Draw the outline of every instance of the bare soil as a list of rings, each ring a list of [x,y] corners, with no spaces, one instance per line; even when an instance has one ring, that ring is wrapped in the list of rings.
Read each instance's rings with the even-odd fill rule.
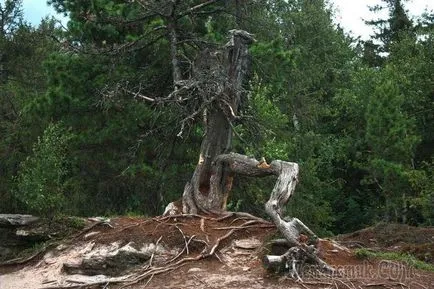
[[[64,241],[61,246],[50,250],[29,262],[19,265],[0,266],[0,289],[67,288],[244,288],[293,288],[316,289],[324,288],[345,289],[406,289],[434,289],[434,272],[421,271],[399,262],[383,260],[360,260],[354,255],[353,247],[379,247],[391,250],[405,251],[408,246],[432,245],[434,238],[434,228],[426,229],[388,225],[381,227],[374,227],[350,234],[340,236],[336,240],[320,240],[317,247],[322,258],[337,270],[335,275],[324,275],[307,265],[301,271],[302,282],[296,282],[289,276],[267,271],[262,266],[262,256],[270,252],[267,243],[278,235],[274,226],[270,223],[243,216],[234,215],[228,218],[191,216],[140,218],[121,217],[112,220],[108,223],[89,223],[88,228]],[[167,249],[167,256],[154,256],[151,266],[134,268],[124,276],[119,277],[66,275],[62,269],[63,263],[76,260],[85,251],[98,246],[110,245],[116,242],[126,244],[133,242],[138,245],[152,243],[158,243]],[[128,278],[129,282],[120,282],[122,278]]]

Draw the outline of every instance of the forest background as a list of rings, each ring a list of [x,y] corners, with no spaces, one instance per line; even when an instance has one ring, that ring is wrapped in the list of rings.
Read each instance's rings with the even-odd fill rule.
[[[192,73],[204,48],[223,46],[227,41],[228,30],[239,27],[253,34],[256,41],[250,48],[253,72],[249,86],[248,103],[232,126],[235,133],[232,151],[260,158],[289,160],[300,164],[300,180],[293,200],[288,207],[288,213],[301,219],[315,231],[325,234],[348,232],[382,221],[421,225],[434,225],[433,158],[434,134],[434,14],[428,11],[414,20],[409,18],[401,0],[385,0],[372,11],[387,11],[387,18],[371,21],[377,33],[369,40],[353,39],[332,21],[333,13],[324,0],[254,1],[121,1],[103,0],[85,1],[57,0],[49,1],[58,12],[67,14],[70,20],[65,28],[53,19],[44,19],[36,29],[24,21],[21,0],[7,0],[0,7],[0,167],[0,213],[32,213],[51,217],[59,213],[71,215],[161,214],[169,202],[180,198],[185,184],[194,170],[204,131],[197,102],[183,104],[148,100],[163,99],[173,92],[172,49],[165,9],[176,2],[182,12],[207,2],[204,7],[185,14],[177,20],[177,54],[185,79]],[[246,211],[261,216],[265,215],[263,205],[268,198],[274,181],[270,179],[250,179],[242,177],[236,179],[228,204],[228,210]]]

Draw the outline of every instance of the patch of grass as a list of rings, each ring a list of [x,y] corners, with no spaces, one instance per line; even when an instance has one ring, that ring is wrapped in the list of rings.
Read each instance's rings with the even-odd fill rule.
[[[72,228],[77,229],[79,230],[84,228],[86,225],[86,224],[83,218],[75,217],[69,217],[67,220],[67,225]]]
[[[125,216],[130,217],[142,217],[144,216],[143,213],[136,211],[132,211],[128,210],[130,211],[126,211]]]
[[[84,219],[83,218],[58,214],[51,220],[49,220],[49,224],[51,228],[52,226],[53,231],[62,231],[66,234],[59,234],[62,235],[68,235],[72,231],[79,230],[83,229],[86,225],[86,223]]]
[[[376,254],[372,251],[368,249],[364,248],[360,248],[355,250],[355,256],[359,259],[366,259],[370,257],[374,257],[375,255]]]
[[[434,272],[434,266],[431,264],[422,261],[410,254],[406,254],[395,252],[378,252],[370,250],[365,248],[357,249],[356,248],[355,253],[356,257],[362,259],[373,258],[398,261],[405,263],[414,268]]]

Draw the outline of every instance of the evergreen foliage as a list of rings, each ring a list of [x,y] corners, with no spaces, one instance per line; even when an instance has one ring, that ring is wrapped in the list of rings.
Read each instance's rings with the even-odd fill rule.
[[[68,161],[67,156],[68,146],[71,136],[60,124],[49,124],[45,130],[41,138],[39,138],[33,148],[33,153],[23,161],[17,175],[17,191],[14,193],[17,200],[22,203],[25,210],[30,212],[52,217],[57,213],[61,213],[66,202],[65,190],[68,173]]]
[[[67,30],[56,27],[54,20],[44,19],[36,29],[22,22],[21,1],[8,0],[0,8],[3,12],[0,34],[0,182],[1,212],[31,212],[48,215],[58,212],[81,215],[140,213],[148,215],[160,214],[167,203],[180,198],[184,186],[194,169],[204,131],[199,117],[188,119],[183,131],[180,124],[202,105],[200,100],[176,104],[165,102],[159,104],[147,102],[142,98],[163,99],[175,89],[171,58],[175,53],[180,65],[182,78],[186,79],[202,64],[197,60],[204,50],[224,44],[229,29],[240,28],[254,34],[256,41],[251,48],[253,72],[246,104],[234,126],[234,151],[260,158],[290,160],[300,164],[300,182],[287,214],[303,219],[312,229],[327,234],[351,231],[384,219],[416,225],[434,225],[433,163],[434,133],[434,83],[432,77],[434,69],[434,17],[428,13],[415,22],[410,20],[401,1],[383,0],[389,18],[371,22],[379,28],[371,40],[358,44],[333,23],[331,10],[323,0],[287,1],[217,1],[206,6],[198,13],[182,13],[204,1],[180,1],[176,11],[170,11],[170,1],[98,1],[52,0],[50,4],[70,17]],[[235,179],[228,206],[232,210],[242,210],[261,215],[274,180]],[[168,29],[175,24],[178,40],[174,51]]]

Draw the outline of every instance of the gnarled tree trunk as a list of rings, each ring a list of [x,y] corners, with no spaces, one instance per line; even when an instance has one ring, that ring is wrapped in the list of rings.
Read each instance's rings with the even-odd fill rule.
[[[211,212],[218,212],[226,208],[226,199],[232,183],[231,173],[226,169],[224,163],[220,168],[213,165],[217,156],[230,152],[232,137],[232,122],[237,116],[242,100],[243,86],[248,79],[249,71],[249,60],[248,47],[253,41],[251,35],[241,30],[232,30],[230,42],[224,46],[223,51],[212,52],[206,51],[207,54],[201,57],[207,57],[206,62],[210,65],[216,66],[206,69],[217,70],[211,73],[211,77],[218,74],[215,78],[216,85],[213,92],[215,97],[208,99],[209,103],[204,113],[205,135],[201,146],[199,160],[192,177],[185,187],[182,200],[184,213]],[[220,179],[215,179],[218,173]]]
[[[298,271],[304,262],[309,262],[318,266],[320,270],[329,273],[335,272],[329,265],[317,256],[317,252],[314,244],[310,245],[300,242],[301,235],[305,234],[316,243],[317,238],[315,234],[304,224],[299,219],[295,218],[287,219],[283,217],[285,207],[294,192],[298,179],[299,171],[299,167],[297,163],[276,160],[268,164],[264,160],[260,162],[255,159],[242,155],[234,153],[218,155],[212,165],[212,175],[210,183],[210,195],[222,193],[224,197],[228,192],[226,187],[221,187],[221,181],[228,177],[231,178],[235,175],[241,175],[253,177],[262,177],[272,175],[277,176],[277,181],[265,206],[266,211],[278,229],[285,239],[286,247],[289,248],[285,254],[279,256],[265,255],[263,261],[266,268],[283,268],[290,271],[293,277],[298,280],[302,279],[298,276]]]

